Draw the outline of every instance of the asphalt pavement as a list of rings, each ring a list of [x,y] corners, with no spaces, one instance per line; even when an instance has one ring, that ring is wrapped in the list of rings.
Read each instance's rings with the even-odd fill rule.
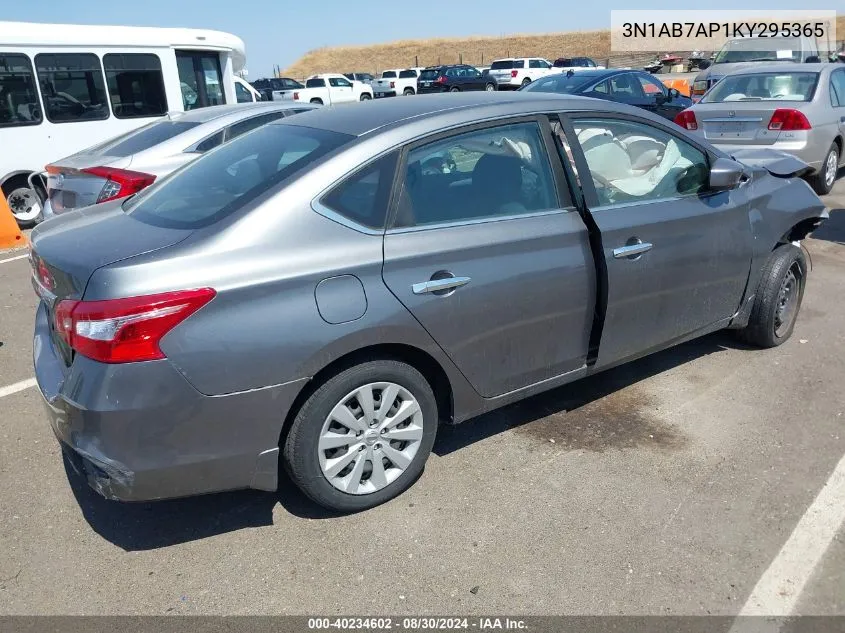
[[[130,505],[102,500],[66,469],[31,380],[31,330],[36,298],[29,284],[27,259],[1,262],[20,253],[0,253],[0,395],[0,422],[0,614],[479,614],[736,615],[773,586],[794,614],[845,614],[845,532],[836,523],[832,540],[820,537],[817,526],[838,512],[843,500],[818,509],[817,498],[832,486],[845,451],[845,333],[841,316],[845,291],[845,176],[826,200],[832,217],[806,244],[813,266],[794,337],[785,345],[768,351],[746,348],[726,332],[709,336],[454,427],[443,427],[423,477],[405,494],[380,508],[350,516],[327,516],[285,483],[279,494],[244,491],[166,502]],[[800,566],[811,550],[820,558],[809,570]]]

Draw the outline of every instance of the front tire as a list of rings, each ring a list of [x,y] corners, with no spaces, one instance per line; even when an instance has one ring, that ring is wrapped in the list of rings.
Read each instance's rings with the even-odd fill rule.
[[[403,96],[413,96],[415,93],[414,89],[410,88],[406,88],[403,92]]]
[[[521,86],[522,87],[524,87],[531,83],[531,79],[527,77],[522,81]]]
[[[376,506],[397,496],[410,487],[422,472],[435,440],[438,422],[438,409],[432,388],[420,372],[406,363],[392,360],[377,360],[360,364],[338,373],[315,390],[298,411],[282,448],[282,463],[293,481],[310,498],[321,506],[340,512],[356,512]]]
[[[747,326],[738,332],[740,338],[753,345],[764,348],[776,347],[786,341],[792,334],[803,297],[806,280],[806,259],[801,249],[793,244],[784,244],[774,250],[764,268],[757,290]]]
[[[323,103],[322,99],[318,98],[314,98],[310,100],[310,104],[323,105]]]
[[[838,145],[834,142],[825,157],[819,170],[809,181],[815,192],[820,195],[825,195],[831,192],[835,183],[838,169],[840,154]]]
[[[488,92],[497,90],[495,84],[489,83],[488,82],[485,86],[485,91],[489,91]]]

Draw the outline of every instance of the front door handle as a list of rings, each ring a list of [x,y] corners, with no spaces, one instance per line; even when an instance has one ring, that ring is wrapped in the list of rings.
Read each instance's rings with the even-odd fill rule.
[[[419,295],[441,291],[451,290],[465,285],[472,280],[468,277],[445,277],[445,278],[430,280],[425,282],[417,283],[412,285],[412,290],[414,294]]]
[[[613,251],[613,255],[615,259],[629,258],[633,258],[651,250],[653,247],[652,243],[639,242],[616,248]]]

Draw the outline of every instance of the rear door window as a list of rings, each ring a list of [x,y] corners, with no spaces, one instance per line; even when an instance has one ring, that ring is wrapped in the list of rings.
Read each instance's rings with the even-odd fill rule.
[[[236,211],[265,191],[287,179],[328,153],[353,140],[353,136],[312,128],[272,123],[223,145],[215,151],[206,154],[177,172],[171,177],[151,186],[124,204],[124,210],[138,219],[157,226],[190,229],[210,225]]]
[[[160,58],[154,54],[107,54],[102,58],[113,112],[116,118],[131,118],[160,116],[166,113],[168,108]]]
[[[231,140],[241,135],[251,131],[261,126],[283,117],[284,111],[277,111],[249,118],[233,124],[227,128],[226,135],[226,141]]]
[[[326,207],[357,224],[376,230],[384,228],[390,195],[398,154],[394,152],[379,159],[359,170],[344,180],[320,200]]]
[[[31,62],[26,55],[0,52],[0,127],[12,127],[39,124],[42,120],[41,109],[35,84],[35,78]]]
[[[406,71],[401,71],[399,75],[399,78],[415,78],[418,76],[417,75],[416,71],[410,70],[404,70]]]
[[[47,118],[50,122],[60,123],[109,119],[109,111],[102,68],[98,56],[88,53],[74,53],[70,54],[39,54],[35,56],[35,64]]]

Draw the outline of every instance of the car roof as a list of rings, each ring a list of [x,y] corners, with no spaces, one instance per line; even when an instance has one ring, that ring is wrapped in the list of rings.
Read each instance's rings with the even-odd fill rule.
[[[591,68],[588,70],[584,70],[573,72],[573,76],[599,78],[607,77],[624,73],[643,73],[645,72],[638,69],[601,69]],[[556,75],[548,75],[553,77]]]
[[[763,73],[792,72],[822,72],[826,70],[832,71],[842,67],[841,65],[832,63],[808,63],[786,62],[775,63],[757,64],[751,67],[741,69],[730,72],[728,76]]]
[[[412,99],[386,99],[360,104],[323,107],[272,123],[272,125],[292,125],[316,128],[359,137],[378,131],[399,127],[411,122],[429,122],[434,130],[441,123],[448,120],[449,125],[460,125],[490,118],[512,115],[516,116],[538,112],[574,109],[590,110],[609,109],[635,113],[639,116],[648,115],[643,110],[606,101],[576,96],[551,93],[512,91],[505,92],[468,92],[418,95]]]
[[[256,102],[211,106],[185,112],[173,112],[168,114],[169,118],[174,121],[188,122],[201,124],[210,122],[231,115],[234,119],[253,115],[264,111],[269,112],[299,107],[303,105],[292,102],[287,103],[279,101],[280,102]]]

